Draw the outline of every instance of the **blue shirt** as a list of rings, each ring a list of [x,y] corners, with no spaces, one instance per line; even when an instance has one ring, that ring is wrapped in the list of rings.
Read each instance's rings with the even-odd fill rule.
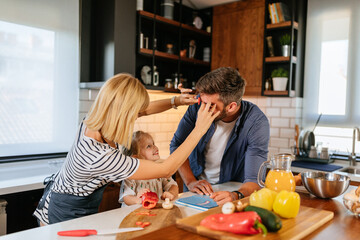
[[[261,164],[267,160],[269,137],[269,121],[263,112],[253,103],[246,101],[242,101],[240,110],[241,112],[232,131],[221,160],[219,182],[222,183],[230,181],[245,182],[257,182],[257,175]],[[175,133],[170,145],[170,152],[175,151],[185,140],[195,126],[199,105],[195,104],[188,107],[187,111],[181,120]],[[215,125],[213,122],[208,131],[201,139],[198,144],[189,156],[189,161],[192,172],[196,178],[203,172],[206,160],[204,154],[205,147],[213,135],[215,130]]]

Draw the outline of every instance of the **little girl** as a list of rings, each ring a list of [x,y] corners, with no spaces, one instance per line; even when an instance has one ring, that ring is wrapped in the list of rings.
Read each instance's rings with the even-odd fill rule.
[[[177,183],[170,177],[168,178],[161,178],[145,180],[133,180],[127,179],[123,181],[120,191],[120,197],[119,202],[122,203],[122,206],[126,206],[136,204],[142,204],[141,196],[145,193],[151,191],[157,193],[157,195],[163,199],[168,198],[173,201],[178,195],[178,191],[179,191]],[[133,134],[131,146],[130,150],[125,150],[124,154],[131,156],[135,158],[139,158],[154,161],[156,161],[160,159],[158,147],[154,143],[154,141],[151,135],[142,131],[138,131]]]

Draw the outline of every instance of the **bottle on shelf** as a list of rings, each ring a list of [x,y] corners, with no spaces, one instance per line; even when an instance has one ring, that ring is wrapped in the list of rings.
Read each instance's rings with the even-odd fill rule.
[[[157,68],[158,67],[154,66],[153,79],[153,86],[159,86],[159,71],[158,73]]]

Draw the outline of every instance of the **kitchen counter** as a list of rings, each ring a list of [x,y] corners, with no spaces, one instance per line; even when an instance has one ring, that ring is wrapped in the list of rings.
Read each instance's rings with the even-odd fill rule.
[[[134,205],[129,207],[117,209],[88,216],[43,227],[40,227],[0,237],[0,240],[18,240],[16,239],[39,240],[43,239],[49,240],[56,239],[60,240],[71,239],[68,237],[61,237],[56,235],[58,231],[77,229],[92,229],[102,230],[114,228],[118,228],[122,220],[131,212],[141,205]],[[330,199],[319,199],[308,193],[303,187],[296,188],[301,196],[301,204],[305,206],[332,211],[334,212],[334,219],[325,224],[304,239],[358,239],[360,236],[360,220],[356,218],[346,209],[342,203],[342,195],[336,198]],[[161,239],[184,240],[188,239],[195,240],[202,240],[207,238],[178,228],[174,225],[168,227],[142,236],[137,239],[141,240],[150,239],[156,240]],[[242,183],[230,182],[224,184],[214,185],[214,191],[225,190],[233,190],[239,187]],[[87,239],[96,240],[112,240],[116,239],[116,235],[106,235],[104,236],[74,237],[70,238],[73,240]],[[178,205],[184,217],[190,216],[200,212],[199,210]],[[192,195],[193,193],[186,192],[179,197],[186,197]],[[355,186],[350,186],[346,192],[356,188]]]
[[[318,209],[326,210],[334,212],[334,218],[302,239],[322,240],[327,239],[360,239],[360,220],[352,215],[351,212],[346,209],[342,202],[343,195],[332,199],[323,199],[317,198],[309,193],[301,187],[302,188],[297,189],[301,197],[301,205]],[[133,239],[136,240],[156,240],[160,239],[183,240],[202,240],[211,239],[206,237],[177,228],[175,225],[173,225]],[[354,186],[350,186],[346,192],[357,188]]]
[[[4,163],[0,164],[0,195],[10,194],[14,193],[27,191],[44,188],[43,182],[45,178],[55,173],[59,170],[65,159],[66,158],[56,158],[52,159],[45,160],[25,161],[9,163]]]
[[[115,240],[117,235],[92,236],[75,238],[77,237],[63,237],[57,236],[57,232],[60,231],[75,229],[93,229],[102,230],[114,228],[118,228],[122,220],[130,213],[142,205],[133,205],[128,207],[116,209],[80,218],[59,223],[10,234],[0,237],[0,240],[17,240],[21,239],[32,240],[50,240],[54,239],[63,240],[85,240],[83,239],[92,240]],[[235,182],[230,182],[213,186],[214,191],[226,190],[231,191],[237,190],[241,183]],[[184,218],[185,217],[190,216],[201,212],[202,211],[179,205],[178,206]],[[179,197],[187,197],[195,193],[186,192],[179,195]]]

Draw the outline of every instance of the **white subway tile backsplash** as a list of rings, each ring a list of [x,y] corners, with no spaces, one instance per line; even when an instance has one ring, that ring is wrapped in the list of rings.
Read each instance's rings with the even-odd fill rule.
[[[275,118],[275,117],[270,119],[270,126],[273,127],[283,127],[288,128],[290,124],[290,119],[288,118]]]
[[[303,102],[303,98],[295,97],[297,98],[292,98],[292,100],[291,107],[298,108],[302,108]]]
[[[293,128],[281,128],[280,131],[280,138],[294,138],[295,134],[295,129]]]
[[[79,94],[79,99],[80,101],[83,100],[87,101],[90,100],[90,96],[89,91],[88,89],[80,89]]]
[[[259,97],[257,103],[257,104],[262,110],[262,107],[270,107],[271,105],[271,98],[267,97]]]
[[[279,151],[280,153],[279,148],[275,147],[269,147],[268,150],[269,150],[268,155],[268,159],[272,158],[270,157],[272,156],[279,153]]]
[[[296,109],[294,108],[281,108],[281,117],[288,117],[292,118],[296,117]]]
[[[276,128],[270,127],[270,137],[278,137],[280,136],[279,132],[280,134],[280,128]]]
[[[79,108],[79,112],[83,113],[87,113],[90,109],[93,103],[93,101],[80,101]]]
[[[93,100],[93,102],[96,98],[99,92],[99,89],[90,89],[89,92],[89,96],[90,100]]]
[[[279,151],[279,153],[284,153],[293,154],[292,150],[290,149],[292,148],[280,148]]]
[[[274,107],[290,107],[291,105],[291,100],[292,102],[291,98],[271,98],[271,106]]]
[[[150,123],[152,122],[148,123],[148,131],[152,133],[161,132],[161,124],[159,123]]]
[[[269,107],[271,108],[266,108],[266,115],[268,118],[271,117],[280,117],[280,108],[275,108]]]
[[[270,146],[272,147],[285,148],[289,148],[289,139],[285,138],[270,138]]]

